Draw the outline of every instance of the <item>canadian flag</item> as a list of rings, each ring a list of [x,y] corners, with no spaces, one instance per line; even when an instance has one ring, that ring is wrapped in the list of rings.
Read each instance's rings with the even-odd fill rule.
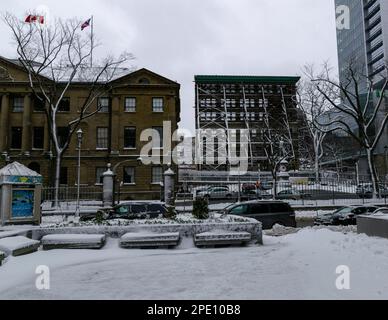
[[[28,15],[26,19],[25,20],[26,23],[37,23],[44,24],[44,16],[34,15]]]

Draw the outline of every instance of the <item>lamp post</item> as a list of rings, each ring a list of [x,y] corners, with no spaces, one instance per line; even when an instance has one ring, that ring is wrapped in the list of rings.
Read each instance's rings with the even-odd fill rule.
[[[80,177],[81,157],[81,149],[83,132],[81,128],[77,131],[78,149],[78,156],[77,175],[77,200],[75,216],[76,220],[78,220],[80,215]]]
[[[129,162],[133,162],[134,159],[128,159],[118,163],[112,168],[113,176],[113,189],[112,206],[115,206],[116,204],[116,190],[117,178],[117,174],[116,172],[119,167],[125,163]],[[137,157],[136,160],[138,164],[139,167],[143,161],[143,159],[140,155],[140,157]],[[120,199],[121,189],[122,185],[119,186],[118,195],[118,200],[120,203]]]

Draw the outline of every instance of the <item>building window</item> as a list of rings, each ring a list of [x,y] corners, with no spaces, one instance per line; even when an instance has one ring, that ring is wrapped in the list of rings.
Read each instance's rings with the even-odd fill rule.
[[[163,168],[159,166],[157,167],[152,167],[152,183],[157,184],[161,183],[163,180]]]
[[[125,127],[124,130],[124,148],[136,148],[136,128],[134,127]]]
[[[108,149],[108,128],[106,127],[98,127],[97,129],[96,148],[99,149]]]
[[[22,145],[22,127],[12,127],[11,130],[11,149],[17,149],[17,150],[21,149]]]
[[[125,112],[136,112],[136,98],[130,97],[126,98],[125,99]]]
[[[60,172],[60,184],[63,185],[67,185],[68,183],[68,168],[66,167],[61,167]]]
[[[126,184],[135,184],[135,168],[133,167],[124,167],[123,170],[123,183]]]
[[[153,112],[163,112],[164,107],[164,103],[163,98],[153,98],[152,101]]]
[[[34,127],[33,130],[33,149],[43,149],[44,147],[44,127]]]
[[[106,113],[109,112],[109,98],[104,97],[102,98],[98,98],[98,112]]]
[[[57,130],[57,136],[60,147],[63,147],[66,143],[68,141],[69,135],[69,128],[67,127],[58,127]]]
[[[45,110],[45,101],[43,97],[34,95],[36,96],[33,96],[33,110],[36,112],[44,112]]]
[[[106,167],[97,167],[96,170],[96,184],[103,184],[103,173],[107,170]]]
[[[12,111],[15,112],[23,112],[24,108],[24,98],[22,97],[13,97],[12,102]]]
[[[153,148],[163,148],[163,127],[152,127],[154,131],[153,132],[153,139],[152,137],[153,144]]]
[[[68,97],[64,97],[64,99],[63,97],[59,103],[58,110],[60,112],[70,112],[70,98]]]

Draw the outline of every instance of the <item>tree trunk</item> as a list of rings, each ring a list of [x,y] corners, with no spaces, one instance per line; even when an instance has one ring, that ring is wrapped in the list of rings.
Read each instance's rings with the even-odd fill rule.
[[[316,183],[319,183],[320,181],[319,163],[319,151],[317,150],[315,150],[315,175]]]
[[[368,164],[369,169],[373,187],[373,199],[374,197],[375,199],[378,194],[378,182],[377,175],[374,163],[373,150],[371,149],[366,149]]]
[[[60,174],[62,158],[62,154],[58,153],[55,160],[55,170],[54,189],[54,193],[55,191],[54,198],[54,204],[57,209],[59,206],[59,197],[60,179]]]

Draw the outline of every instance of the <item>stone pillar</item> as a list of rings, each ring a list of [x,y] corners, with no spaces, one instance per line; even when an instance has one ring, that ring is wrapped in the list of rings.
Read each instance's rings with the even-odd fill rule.
[[[117,155],[121,152],[119,152],[120,148],[119,144],[120,132],[120,101],[119,97],[115,96],[112,99],[112,109],[111,130],[111,154],[113,155]]]
[[[114,174],[112,170],[111,169],[111,164],[107,164],[107,171],[103,173],[103,206],[106,207],[110,207],[113,205],[114,179]]]
[[[174,206],[175,198],[174,192],[175,184],[175,174],[169,166],[168,170],[164,172],[164,199],[167,205],[169,205]]]
[[[22,154],[28,156],[30,155],[32,138],[32,131],[31,110],[31,98],[30,94],[27,94],[24,98],[23,120],[22,144]]]
[[[9,120],[9,95],[5,93],[2,97],[1,103],[1,107],[0,132],[0,152],[5,153],[3,152],[7,152],[8,148],[8,140],[9,132],[8,128]]]

